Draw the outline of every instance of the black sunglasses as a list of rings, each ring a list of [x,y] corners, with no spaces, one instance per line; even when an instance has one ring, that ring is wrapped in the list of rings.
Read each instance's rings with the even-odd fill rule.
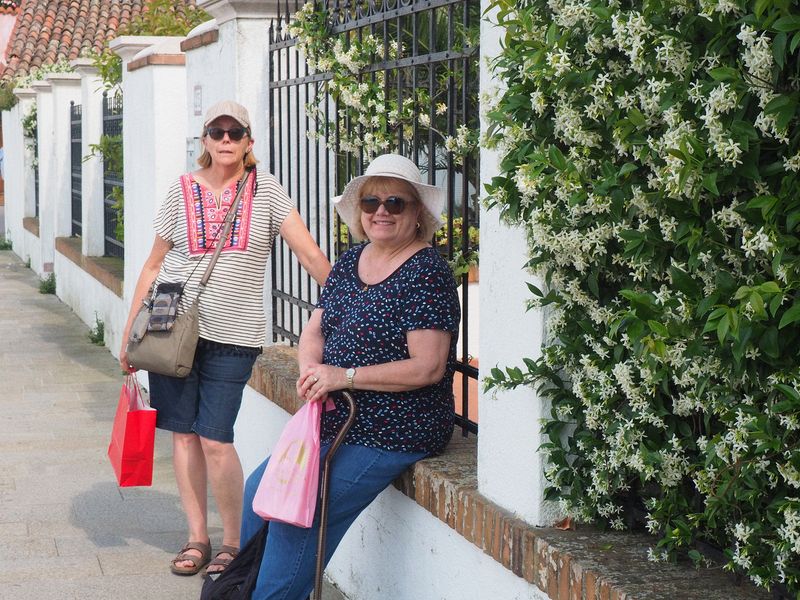
[[[238,142],[249,132],[247,128],[240,127],[236,127],[228,129],[224,129],[219,127],[208,127],[206,130],[206,134],[212,139],[216,141],[221,141],[226,133],[227,133],[231,141]]]
[[[360,199],[360,207],[362,211],[368,214],[373,214],[378,210],[379,206],[383,205],[389,214],[396,215],[402,213],[405,209],[408,201],[398,196],[388,196],[384,201],[374,196],[367,196]]]

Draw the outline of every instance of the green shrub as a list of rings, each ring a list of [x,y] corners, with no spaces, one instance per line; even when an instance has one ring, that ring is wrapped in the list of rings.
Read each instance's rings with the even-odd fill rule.
[[[565,510],[580,520],[604,522],[621,529],[631,524],[630,505],[645,510],[645,526],[659,538],[652,559],[670,558],[683,551],[700,560],[694,545],[699,539],[724,549],[729,569],[741,570],[760,586],[782,584],[800,598],[800,194],[800,135],[797,86],[800,9],[796,3],[772,1],[636,2],[557,0],[493,1],[497,21],[505,29],[502,50],[492,66],[505,87],[496,94],[488,93],[489,142],[500,154],[501,173],[488,185],[489,204],[498,207],[507,221],[525,228],[531,245],[530,268],[539,276],[530,305],[547,308],[549,338],[539,360],[526,359],[524,368],[493,369],[488,386],[535,385],[553,408],[543,447],[550,459],[548,498],[560,500]]]
[[[91,343],[97,345],[104,345],[105,339],[105,332],[104,321],[98,317],[98,316],[95,312],[95,322],[94,326],[90,331],[88,337]]]
[[[50,273],[49,275],[40,281],[39,290],[41,294],[56,294],[56,279],[54,273]]]

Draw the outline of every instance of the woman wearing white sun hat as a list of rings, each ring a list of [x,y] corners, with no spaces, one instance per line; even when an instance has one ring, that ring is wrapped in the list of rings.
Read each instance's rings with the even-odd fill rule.
[[[445,198],[442,189],[423,183],[417,165],[403,156],[388,153],[372,160],[364,175],[352,179],[334,205],[355,238],[369,241],[344,253],[331,272],[317,306],[301,336],[298,351],[300,373],[296,392],[310,402],[319,402],[344,390],[351,390],[358,407],[357,418],[332,462],[326,555],[329,559],[352,522],[394,479],[421,458],[442,452],[452,433],[454,419],[452,385],[460,313],[454,278],[448,266],[429,243],[440,223]],[[319,519],[309,529],[271,522],[253,600],[302,600],[311,592],[315,568],[315,544]],[[241,540],[245,544],[264,523],[250,508],[267,460],[247,478]],[[322,429],[321,460],[347,416],[344,402],[325,414]]]

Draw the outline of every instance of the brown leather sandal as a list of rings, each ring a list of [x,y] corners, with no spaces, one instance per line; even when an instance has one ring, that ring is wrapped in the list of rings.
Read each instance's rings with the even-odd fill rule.
[[[187,542],[183,547],[175,558],[172,559],[170,568],[173,573],[179,575],[193,575],[197,573],[210,562],[211,552],[211,545],[199,542]],[[177,563],[187,561],[192,562],[192,566],[178,566]],[[195,550],[201,553],[200,557],[187,553],[188,550]]]
[[[207,566],[204,576],[219,574],[223,572],[238,555],[240,549],[227,545],[221,545],[214,557]],[[221,558],[220,554],[227,554],[231,556],[231,558]],[[221,568],[209,571],[209,567],[221,567]]]

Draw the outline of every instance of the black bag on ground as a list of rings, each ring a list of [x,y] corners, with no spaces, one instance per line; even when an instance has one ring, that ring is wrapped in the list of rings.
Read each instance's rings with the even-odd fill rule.
[[[210,575],[206,578],[201,591],[200,600],[250,600],[253,591],[257,580],[266,542],[268,525],[266,521],[257,534],[248,542],[237,556],[221,574],[216,576]]]

